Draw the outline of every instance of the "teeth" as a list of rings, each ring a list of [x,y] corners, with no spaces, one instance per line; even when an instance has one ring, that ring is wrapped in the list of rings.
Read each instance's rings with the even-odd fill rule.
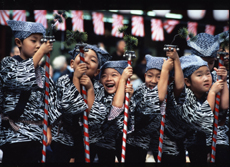
[[[113,84],[108,84],[105,86],[109,87],[113,87],[115,85]]]

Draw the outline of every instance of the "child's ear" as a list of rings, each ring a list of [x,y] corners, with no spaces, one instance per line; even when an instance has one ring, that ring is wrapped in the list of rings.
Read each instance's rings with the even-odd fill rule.
[[[100,72],[100,69],[97,69],[96,73],[94,75],[95,78]]]
[[[70,67],[73,68],[74,68],[74,60],[72,58],[70,61]]]
[[[187,87],[190,87],[191,85],[191,83],[189,79],[188,78],[184,78],[185,83]]]
[[[22,46],[22,42],[19,38],[15,38],[15,44],[20,48]]]

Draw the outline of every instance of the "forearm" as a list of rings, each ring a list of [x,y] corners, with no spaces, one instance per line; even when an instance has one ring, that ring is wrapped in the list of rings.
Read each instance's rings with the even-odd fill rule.
[[[212,111],[214,112],[215,103],[216,93],[211,91],[208,93],[207,100],[208,102]]]
[[[81,92],[80,81],[77,77],[73,77],[73,83],[79,92]]]
[[[162,102],[165,98],[167,91],[168,83],[169,75],[169,71],[164,69],[162,69],[160,79],[158,83],[158,89],[159,101]]]
[[[220,108],[224,110],[229,108],[229,90],[227,84],[227,82],[225,82],[224,85],[224,87],[222,91],[221,90],[220,105],[221,105]]]
[[[174,90],[175,98],[179,97],[180,94],[184,88],[184,78],[183,71],[182,71],[180,62],[179,58],[175,60],[174,61],[174,75],[175,85]]]
[[[39,49],[34,55],[33,58],[34,68],[38,68],[37,67],[44,54],[42,50]]]
[[[123,106],[125,95],[125,89],[126,81],[122,79],[119,81],[119,84],[117,90],[113,99],[112,105],[116,107],[121,108]]]
[[[94,102],[95,98],[94,89],[92,88],[93,89],[88,89],[87,92],[87,97],[88,109],[88,113],[90,111]]]

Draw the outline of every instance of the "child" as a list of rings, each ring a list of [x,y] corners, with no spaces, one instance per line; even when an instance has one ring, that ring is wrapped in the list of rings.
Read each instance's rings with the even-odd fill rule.
[[[228,89],[226,81],[222,80],[218,81],[212,85],[212,79],[210,71],[207,63],[199,57],[195,55],[190,55],[188,56],[184,56],[180,58],[182,68],[184,74],[186,87],[185,91],[186,95],[184,103],[179,104],[180,106],[178,109],[178,114],[181,115],[183,120],[188,123],[189,127],[189,132],[193,132],[195,130],[200,133],[193,134],[194,139],[197,143],[197,147],[193,146],[195,150],[193,151],[199,151],[199,159],[200,163],[207,163],[207,158],[206,145],[210,147],[211,143],[213,126],[213,116],[215,101],[216,93],[222,90],[226,92],[221,94],[221,100],[224,98],[229,99]],[[202,133],[206,134],[203,137],[207,140],[201,143],[198,143],[196,134],[202,134]],[[220,104],[220,108],[228,108],[228,102],[224,102]],[[193,161],[194,157],[189,155],[191,162],[198,162],[197,160]],[[186,140],[186,145],[187,147],[193,144],[193,140],[191,144]]]
[[[134,113],[135,122],[134,131],[128,135],[127,140],[127,146],[126,150],[127,150],[125,162],[128,163],[145,163],[147,152],[149,148],[150,143],[151,135],[156,135],[156,133],[159,129],[161,116],[160,111],[160,104],[164,99],[166,94],[169,71],[171,71],[173,67],[173,60],[171,59],[167,60],[163,65],[164,59],[159,57],[153,57],[150,55],[146,55],[145,58],[147,62],[146,67],[145,79],[145,83],[141,84],[138,88],[134,93],[133,97],[134,103],[131,107],[131,110],[134,110],[133,115]],[[163,96],[160,89],[158,93],[158,82],[164,85]],[[154,144],[158,145],[158,141]]]
[[[8,20],[7,22],[14,34],[16,44],[20,50],[20,56],[6,57],[1,61],[0,84],[1,91],[0,92],[0,109],[1,117],[0,143],[1,148],[3,151],[3,163],[21,163],[30,162],[37,163],[41,161],[42,155],[42,142],[43,130],[44,108],[45,86],[45,72],[43,67],[37,66],[44,54],[49,53],[52,49],[52,44],[48,42],[41,44],[41,39],[45,33],[45,28],[39,23]],[[52,125],[57,118],[62,114],[57,111],[56,105],[49,104],[48,124]],[[49,102],[55,101],[56,95],[53,82],[51,78],[49,81]],[[51,136],[49,136],[49,128],[48,130],[47,139],[48,139],[47,143],[51,143]]]
[[[187,45],[190,47],[192,55],[193,54],[199,56],[205,61],[207,62],[210,70],[211,72],[214,66],[217,55],[217,51],[219,50],[219,45],[218,38],[219,37],[215,36],[205,33],[199,33],[199,34],[192,38],[191,38],[187,41]]]
[[[84,162],[85,160],[83,138],[83,131],[82,127],[79,123],[79,119],[82,120],[83,113],[88,106],[89,111],[94,101],[94,86],[97,87],[98,83],[94,78],[97,76],[100,71],[99,67],[111,57],[107,52],[100,49],[95,46],[91,45],[87,45],[85,48],[89,51],[84,53],[85,63],[80,63],[80,56],[79,52],[76,52],[75,49],[70,52],[71,56],[71,60],[70,64],[74,71],[70,74],[65,75],[59,78],[57,84],[58,100],[59,108],[63,115],[60,126],[56,126],[53,130],[53,142],[51,146],[54,155],[53,162],[69,162],[71,158],[75,157],[75,162]],[[81,89],[80,84],[85,86],[87,93],[87,97],[88,105],[86,105],[81,95]],[[93,148],[91,151],[94,152]],[[87,75],[82,75],[85,73]],[[65,152],[65,154],[62,153]]]
[[[194,37],[195,39],[194,41],[193,38],[188,40],[187,43],[188,45],[191,49],[192,54],[194,54],[201,57],[202,59],[208,63],[209,69],[211,71],[212,71],[214,66],[217,55],[217,51],[219,50],[219,40],[218,36],[214,36],[206,33],[201,33]],[[188,152],[190,152],[190,157],[191,162],[198,162],[202,161],[203,164],[204,162],[204,158],[201,157],[203,156],[198,156],[197,152],[195,151],[202,147],[204,148],[205,146],[205,135],[203,132],[199,131],[195,131],[193,132],[194,133],[190,132],[190,135],[186,135],[188,136],[187,142],[190,143],[189,145],[192,145],[187,148]],[[214,80],[213,72],[211,74],[212,76],[213,82]],[[203,143],[203,146],[200,144]],[[223,70],[225,69],[221,69],[219,70]],[[191,144],[191,143],[195,143],[193,144]],[[193,137],[196,136],[195,138]],[[202,160],[203,158],[203,162]]]
[[[113,100],[117,94],[117,90],[123,92],[123,95],[119,96],[120,100],[124,103],[125,89],[125,85],[127,80],[132,74],[132,67],[127,67],[127,61],[108,61],[102,66],[100,74],[100,81],[103,86],[100,93],[96,94],[95,101],[91,110],[88,117],[89,121],[89,131],[91,143],[93,142],[97,148],[98,152],[97,151],[99,162],[104,162],[113,163],[115,162],[116,140],[120,135],[122,131],[123,125],[123,116],[122,112],[124,111],[124,106],[114,107]],[[131,84],[126,87],[126,92],[132,93],[133,89]],[[97,102],[101,106],[99,110],[95,108]],[[121,145],[118,146],[121,148]]]

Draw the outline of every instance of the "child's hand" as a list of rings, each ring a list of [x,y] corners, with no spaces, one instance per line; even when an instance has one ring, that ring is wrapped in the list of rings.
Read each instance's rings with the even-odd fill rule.
[[[170,51],[166,51],[166,56],[171,58],[175,60],[175,59],[179,59],[179,56],[176,50],[176,49],[175,47],[173,51]],[[170,47],[169,47],[169,50],[172,48]]]
[[[217,69],[215,66],[214,69],[217,73],[218,76],[221,76],[221,78],[223,81],[224,83],[227,79],[227,71],[225,66],[221,66]]]
[[[129,93],[129,98],[131,98],[134,92],[133,85],[131,84],[127,84],[125,89],[125,93]]]
[[[79,79],[83,76],[84,73],[86,73],[87,67],[85,63],[79,63],[75,69],[74,70],[74,76]]]
[[[52,141],[52,137],[51,128],[49,126],[47,129],[47,141],[46,146],[49,146],[50,145]]]
[[[125,80],[126,80],[133,75],[133,70],[131,66],[129,66],[125,68],[122,74],[121,78]]]
[[[171,71],[173,69],[174,65],[173,59],[170,58],[166,60],[164,59],[163,58],[164,62],[162,66],[162,71],[164,69],[168,71]]]
[[[84,86],[85,86],[86,90],[90,90],[88,89],[93,88],[93,85],[90,78],[86,75],[83,75],[80,79],[80,84]]]
[[[210,92],[214,92],[215,94],[219,92],[224,88],[224,84],[223,80],[219,80],[215,82],[212,86],[210,90]]]
[[[44,42],[39,49],[43,51],[43,54],[48,54],[51,50],[52,52],[53,47],[53,43],[51,43],[48,41],[46,42]]]

